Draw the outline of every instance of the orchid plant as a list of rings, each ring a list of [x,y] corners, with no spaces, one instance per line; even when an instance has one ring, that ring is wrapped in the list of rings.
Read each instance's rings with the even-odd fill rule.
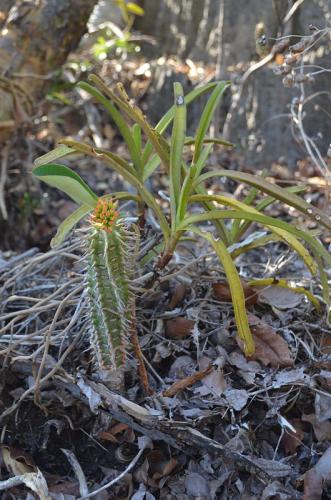
[[[77,84],[106,109],[115,123],[126,144],[130,157],[130,162],[112,152],[92,145],[65,139],[52,151],[36,160],[33,173],[39,179],[69,195],[80,206],[59,227],[51,246],[59,245],[68,233],[79,221],[90,213],[91,234],[89,238],[90,260],[88,275],[92,322],[97,333],[99,358],[105,369],[121,368],[124,364],[123,347],[125,326],[130,320],[130,309],[132,272],[124,264],[125,256],[133,256],[139,231],[130,227],[118,213],[117,204],[124,200],[132,200],[136,203],[138,220],[142,226],[148,210],[152,211],[162,234],[162,241],[154,255],[156,268],[163,269],[170,262],[178,243],[185,238],[194,235],[207,241],[216,252],[229,284],[238,334],[245,352],[249,357],[254,351],[254,341],[249,327],[242,284],[234,259],[241,253],[277,240],[283,242],[298,254],[314,277],[319,273],[325,302],[329,305],[329,290],[325,267],[331,265],[331,257],[319,240],[315,232],[301,229],[296,225],[265,215],[264,210],[276,200],[288,205],[327,229],[331,230],[331,221],[326,214],[308,203],[298,195],[303,189],[299,186],[284,189],[258,176],[227,169],[206,170],[207,160],[216,144],[232,147],[230,143],[220,139],[209,138],[208,131],[216,108],[223,94],[230,85],[228,81],[213,82],[197,88],[185,96],[180,83],[174,83],[174,104],[155,127],[151,126],[144,114],[129,98],[121,84],[111,90],[100,77],[91,74],[89,83],[83,82]],[[118,174],[134,188],[135,192],[114,192],[99,198],[76,172],[69,167],[53,162],[78,153],[100,160]],[[243,202],[227,195],[212,194],[206,190],[205,182],[214,177],[228,178],[251,188]],[[147,185],[147,180],[161,169],[167,173],[169,182],[169,207],[164,209]],[[195,99],[208,92],[210,93],[194,137],[186,136],[187,107]],[[264,232],[244,237],[252,224],[263,225]],[[184,149],[190,147],[193,152],[190,162],[185,160]],[[306,290],[306,295],[317,308],[320,303]],[[191,205],[200,205],[200,213],[192,213]],[[172,132],[169,138],[166,133],[172,123]],[[280,286],[291,287],[283,279]],[[212,222],[213,226],[206,227],[206,222]]]

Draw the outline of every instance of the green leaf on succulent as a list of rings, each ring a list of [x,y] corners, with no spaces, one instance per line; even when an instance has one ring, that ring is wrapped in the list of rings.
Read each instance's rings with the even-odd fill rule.
[[[316,254],[323,258],[331,266],[331,256],[319,241],[308,233],[297,228],[283,221],[264,215],[238,210],[210,210],[212,211],[202,213],[195,215],[188,215],[177,228],[178,231],[185,231],[187,226],[205,221],[211,221],[217,219],[239,219],[248,220],[259,223],[265,226],[277,227],[284,230],[300,239],[306,241],[313,253],[316,261]]]
[[[50,244],[51,248],[58,246],[62,243],[67,235],[77,223],[89,213],[92,211],[91,207],[87,205],[82,205],[71,214],[58,226],[56,234],[52,239]]]
[[[101,91],[100,91],[88,83],[86,82],[80,82],[76,85],[87,92],[97,100],[107,111],[110,115],[114,121],[127,146],[131,156],[135,168],[139,171],[141,170],[141,157],[131,131],[125,120],[117,108],[113,105],[111,101],[104,96]]]
[[[75,201],[76,203],[86,205],[92,208],[96,205],[98,197],[83,180],[81,177],[68,167],[58,164],[49,164],[45,165],[39,166],[33,170],[33,174],[38,178],[51,186],[59,189],[65,193]]]
[[[178,204],[181,186],[181,173],[183,149],[184,145],[186,130],[186,108],[182,85],[178,82],[174,82],[175,112],[171,139],[170,158],[170,168],[169,175],[170,193],[171,215],[172,221],[175,222],[176,216],[176,211]]]
[[[265,224],[266,227],[279,236],[300,256],[307,266],[310,271],[314,276],[317,272],[317,267],[316,262],[312,258],[308,251],[292,233],[292,226],[288,224],[288,229],[284,230],[283,229]],[[193,195],[191,198],[192,201],[204,201],[206,200],[215,201],[225,206],[229,206],[233,208],[253,214],[260,215],[260,214],[256,209],[237,200],[221,195],[209,195],[203,196]]]
[[[244,345],[244,351],[247,356],[254,354],[255,348],[254,341],[249,326],[246,310],[245,301],[245,297],[241,281],[238,272],[232,259],[224,243],[220,240],[215,240],[211,234],[207,232],[201,231],[194,227],[190,226],[187,229],[197,234],[207,240],[213,247],[223,267],[227,280],[229,284],[232,301],[238,334]]]
[[[59,159],[70,154],[76,153],[75,152],[75,150],[65,145],[61,144],[49,152],[39,157],[34,161],[34,165],[35,167],[47,164]]]
[[[211,144],[220,145],[233,148],[235,145],[232,143],[223,139],[219,138],[206,138],[203,140],[203,144]],[[186,145],[191,145],[195,144],[195,138],[191,137],[186,137],[185,144]]]
[[[197,184],[201,183],[213,177],[227,177],[247,184],[257,188],[261,191],[305,214],[309,218],[331,230],[331,219],[322,211],[313,206],[298,196],[286,190],[259,177],[246,173],[229,170],[224,169],[206,173],[201,175],[197,181]]]
[[[219,101],[224,92],[229,86],[229,82],[222,81],[218,83],[209,98],[207,103],[204,108],[203,112],[200,119],[195,138],[195,149],[193,159],[193,163],[196,163],[197,159],[199,158],[206,134],[208,130],[216,108]]]
[[[197,98],[215,88],[219,82],[210,82],[210,83],[200,86],[194,89],[185,96],[185,104],[188,105],[193,102]],[[171,123],[174,117],[175,110],[175,106],[172,106],[164,116],[160,120],[156,126],[155,129],[156,132],[162,135],[167,129]],[[143,152],[142,159],[143,164],[147,161],[153,149],[153,146],[151,142],[148,142],[145,147]],[[227,82],[229,84],[231,83]]]

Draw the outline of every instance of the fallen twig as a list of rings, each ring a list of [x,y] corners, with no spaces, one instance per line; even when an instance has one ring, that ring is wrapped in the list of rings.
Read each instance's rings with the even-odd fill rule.
[[[193,374],[182,379],[177,381],[173,384],[165,391],[163,392],[163,396],[168,397],[173,397],[179,392],[183,390],[201,380],[212,371],[212,365],[209,365],[205,370],[198,371]]]

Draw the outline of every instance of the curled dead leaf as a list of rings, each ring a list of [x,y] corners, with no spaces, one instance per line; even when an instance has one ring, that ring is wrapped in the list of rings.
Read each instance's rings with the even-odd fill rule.
[[[327,420],[322,422],[318,421],[316,414],[302,415],[302,420],[305,422],[309,422],[313,427],[315,435],[318,441],[322,442],[324,441],[331,440],[331,422]]]
[[[281,336],[277,334],[272,327],[252,314],[249,314],[249,321],[255,344],[255,352],[250,357],[250,359],[258,361],[265,365],[269,365],[273,367],[284,367],[293,366],[294,362],[287,344],[285,340]],[[242,348],[241,341],[237,340],[241,348]]]
[[[232,302],[232,299],[230,289],[228,282],[223,281],[223,282],[212,283],[213,292],[217,299],[224,302]],[[243,288],[245,298],[245,302],[247,306],[256,304],[258,296],[255,290],[243,281],[241,281]]]
[[[155,450],[150,451],[146,457],[149,465],[149,471],[151,474],[153,480],[158,480],[165,476],[170,475],[171,473],[177,465],[177,461],[173,458],[167,458],[164,453],[160,450],[155,449]]]
[[[303,500],[321,500],[323,493],[323,482],[331,482],[331,447],[329,447],[321,457],[313,468],[306,472],[304,480],[304,491]]]
[[[32,458],[25,452],[16,448],[5,445],[1,445],[0,449],[1,459],[8,471],[15,475],[19,475],[28,473],[37,472],[37,468]]]
[[[188,319],[184,317],[176,317],[178,318],[173,318],[165,321],[165,334],[167,338],[174,340],[181,340],[189,336],[192,331],[195,324],[195,321]]]
[[[125,431],[130,427],[126,424],[122,423],[118,423],[114,425],[107,431],[104,431],[99,434],[99,439],[105,440],[114,443],[114,444],[119,442],[118,437],[117,439],[116,435]]]
[[[279,287],[275,286],[268,286],[266,287],[255,287],[256,292],[259,302],[270,305],[270,306],[275,308],[281,310],[293,309],[302,303],[304,296],[289,289]]]
[[[171,296],[170,300],[168,304],[168,309],[171,310],[175,309],[184,299],[186,295],[187,291],[187,287],[183,284],[179,283],[175,288]]]

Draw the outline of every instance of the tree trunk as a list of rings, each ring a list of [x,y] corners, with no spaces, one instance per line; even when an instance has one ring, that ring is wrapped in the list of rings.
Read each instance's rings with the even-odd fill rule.
[[[231,79],[234,83],[232,87],[232,102],[239,90],[241,77],[249,66],[260,60],[259,51],[255,34],[258,24],[262,23],[270,44],[267,49],[273,45],[275,37],[281,32],[286,35],[310,34],[309,25],[314,24],[321,29],[331,25],[331,0],[319,0],[303,1],[299,6],[298,0],[252,0],[248,2],[244,0],[181,0],[140,0],[146,15],[141,19],[137,19],[137,28],[156,39],[156,45],[152,48],[148,48],[148,54],[158,57],[164,54],[175,54],[181,57],[216,64],[216,79]],[[244,155],[246,162],[265,166],[284,156],[289,164],[294,164],[300,157],[307,156],[301,140],[293,135],[293,124],[289,113],[292,100],[301,93],[298,87],[290,89],[283,86],[281,77],[274,74],[275,62],[270,62],[252,74],[242,91],[238,106],[230,106],[230,92],[227,97],[226,110],[223,104],[222,116],[224,120],[227,109],[232,107],[235,112],[227,121],[227,129],[228,137]],[[313,100],[306,108],[305,126],[309,134],[316,138],[316,144],[324,155],[330,143],[328,117],[320,118],[321,109],[329,108],[330,95],[326,92],[330,86],[330,72],[316,76],[315,82],[306,87],[306,94],[310,95],[316,92],[325,91],[317,100]],[[163,84],[170,89],[169,79],[177,79],[178,74],[165,79],[168,70],[165,65],[162,69],[158,68],[155,85],[158,89],[153,98],[153,115],[157,114],[158,107],[164,107],[164,102],[172,103],[172,95],[165,95]],[[309,63],[329,67],[330,47],[330,33],[309,52]],[[286,14],[296,3],[299,7],[284,27],[281,22]],[[222,4],[224,4],[223,23],[219,22]],[[193,116],[200,115],[193,110]]]
[[[75,49],[86,30],[86,24],[97,0],[35,0],[18,2],[10,10],[0,35],[0,131],[16,124],[17,121],[24,121],[33,113],[34,102],[41,94],[45,86],[45,76],[62,66],[70,52]],[[6,11],[5,6],[9,7],[12,2],[5,0],[1,13]]]
[[[0,29],[2,28],[5,23],[6,22],[9,11],[14,4],[15,2],[15,0],[3,0],[1,1],[0,12]]]

